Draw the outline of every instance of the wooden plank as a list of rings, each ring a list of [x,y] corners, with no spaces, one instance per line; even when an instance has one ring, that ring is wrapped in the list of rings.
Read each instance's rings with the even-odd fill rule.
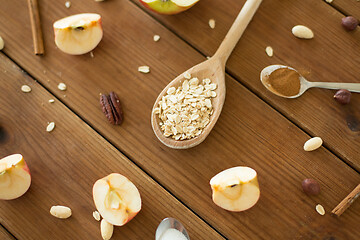
[[[357,18],[358,19],[360,19],[360,1],[354,0],[344,0],[338,1],[340,0],[335,0],[328,4],[330,4],[343,13],[347,15],[351,15]]]
[[[1,225],[0,228],[0,239],[3,240],[14,240],[14,237],[9,234]]]
[[[358,67],[360,63],[360,52],[355,50],[360,48],[360,31],[349,33],[344,30],[340,24],[343,15],[327,4],[321,1],[286,1],[276,0],[272,1],[263,1],[256,15],[231,56],[227,65],[227,71],[233,75],[238,80],[311,135],[320,136],[324,139],[325,145],[347,162],[360,171],[360,160],[357,155],[360,147],[360,113],[357,108],[360,103],[360,94],[353,94],[351,104],[345,107],[338,104],[333,100],[334,90],[311,89],[298,99],[284,99],[276,96],[266,90],[260,82],[259,77],[261,70],[268,65],[275,64],[282,64],[291,66],[297,69],[311,81],[348,82],[360,82],[358,75]],[[237,1],[225,0],[220,4],[215,0],[201,1],[191,9],[184,13],[169,17],[151,13],[156,18],[180,36],[205,55],[210,56],[215,52],[245,1]],[[308,41],[297,39],[291,34],[291,28],[299,23],[310,27],[315,32],[315,38]],[[272,46],[274,50],[274,57],[270,58],[265,53],[266,46]],[[216,27],[213,31],[208,25],[209,18],[216,18]]]
[[[43,15],[45,39],[48,51],[44,58],[35,58],[26,47],[32,44],[27,37],[26,20],[22,18],[20,4],[16,2],[7,3],[10,9],[17,9],[20,17],[10,18],[7,12],[1,12],[0,19],[11,19],[14,30],[8,26],[1,26],[6,38],[10,40],[5,51],[88,122],[197,213],[230,239],[273,239],[310,238],[319,239],[332,236],[342,239],[358,237],[355,230],[359,220],[359,204],[355,204],[339,220],[328,215],[322,217],[315,212],[315,205],[320,202],[328,212],[359,183],[360,176],[323,148],[315,152],[309,153],[303,152],[302,147],[308,136],[246,89],[231,78],[227,77],[227,99],[219,121],[206,141],[194,149],[178,151],[166,148],[155,138],[150,125],[150,112],[157,95],[168,82],[178,74],[205,58],[127,1],[109,1],[100,5],[96,3],[79,1],[69,9],[63,8],[60,2],[44,2],[42,7],[48,13]],[[262,194],[260,201],[254,209],[241,213],[229,213],[212,204],[209,182],[210,178],[223,169],[238,165],[247,165],[258,170]],[[80,11],[99,12],[104,16],[105,37],[94,53],[94,59],[88,55],[80,56],[68,56],[55,49],[50,26],[54,20],[63,16]],[[125,121],[121,127],[114,127],[107,123],[99,108],[98,93],[116,91],[124,105]],[[322,187],[322,194],[311,199],[303,194],[299,184],[304,177],[312,177],[318,179]],[[151,66],[151,74],[143,75],[137,72],[137,66],[145,64]],[[58,82],[65,82],[69,87],[65,94],[56,88]],[[163,38],[157,43],[152,41],[153,34],[158,34]]]
[[[1,130],[0,157],[15,153],[22,153],[32,173],[32,184],[28,192],[20,198],[10,201],[2,201],[0,209],[0,222],[19,239],[100,239],[100,228],[99,222],[95,221],[92,215],[95,208],[92,198],[92,186],[96,180],[112,172],[118,172],[123,174],[133,181],[140,191],[142,198],[142,210],[134,219],[125,226],[115,228],[114,239],[153,239],[157,226],[163,218],[170,216],[177,218],[184,223],[193,239],[224,239],[216,232],[162,188],[154,181],[62,104],[57,99],[54,104],[47,101],[54,97],[22,72],[1,53],[0,80],[0,104],[2,108],[0,116]],[[60,220],[50,215],[49,210],[51,206],[60,204],[71,207],[74,214],[68,220]],[[46,132],[47,121],[54,121],[57,125],[51,133]],[[24,83],[32,87],[31,93],[23,93],[20,89]]]

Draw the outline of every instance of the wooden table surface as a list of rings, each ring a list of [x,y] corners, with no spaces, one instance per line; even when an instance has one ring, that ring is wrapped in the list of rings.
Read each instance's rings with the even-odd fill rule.
[[[192,239],[359,239],[360,201],[356,202],[338,219],[329,213],[360,181],[360,94],[353,94],[350,105],[343,106],[333,101],[333,90],[311,89],[298,99],[283,99],[269,93],[259,82],[259,73],[265,66],[278,63],[295,67],[311,81],[348,82],[359,82],[360,50],[360,28],[353,32],[346,32],[340,25],[342,16],[351,14],[360,19],[360,2],[353,0],[334,0],[331,4],[321,0],[288,1],[278,0],[264,0],[229,60],[226,71],[227,96],[223,111],[213,131],[201,145],[189,150],[175,150],[167,148],[158,141],[151,128],[150,117],[153,102],[169,81],[185,70],[213,55],[246,0],[202,0],[188,11],[175,16],[162,16],[147,10],[136,0],[110,0],[103,2],[84,0],[72,0],[70,9],[64,6],[65,1],[39,0],[46,53],[43,57],[34,55],[26,0],[16,1],[0,0],[0,33],[6,44],[0,55],[0,158],[15,153],[23,153],[32,174],[32,184],[29,191],[19,199],[0,202],[0,239],[101,239],[99,225],[93,218],[92,186],[96,180],[112,172],[119,172],[134,182],[142,195],[143,209],[135,218],[123,227],[115,228],[113,239],[153,239],[157,226],[164,217],[175,217],[185,225]],[[252,209],[238,213],[228,212],[216,206],[211,199],[210,179],[220,171],[233,166],[250,166],[258,172],[261,195],[259,202]],[[52,26],[53,22],[63,17],[82,12],[96,12],[103,16],[104,38],[93,53],[80,56],[66,55],[55,47]],[[119,96],[124,108],[125,120],[121,126],[111,126],[102,113],[99,104],[99,93],[106,93],[114,90]],[[312,198],[303,194],[301,180],[314,177],[321,185],[321,194]],[[315,32],[315,38],[307,41],[296,39],[291,33],[291,27],[298,24],[308,25]],[[70,206],[74,215],[66,220],[59,220],[49,214],[50,206],[59,204]],[[312,136],[321,136],[324,141],[324,146],[313,152],[304,152],[303,143]],[[146,64],[152,69],[149,74],[138,73],[137,67]],[[56,122],[56,128],[50,134],[44,130],[49,121]],[[326,211],[325,217],[314,211],[317,204],[323,205]],[[274,55],[271,59],[265,52],[266,45],[274,48]],[[20,87],[27,83],[33,90],[29,93],[22,93]],[[61,82],[66,83],[68,88],[65,92],[58,90],[57,85]],[[216,28],[212,29],[207,25],[210,18],[216,19]],[[162,37],[158,43],[151,40],[156,33]],[[56,103],[47,103],[52,97]]]

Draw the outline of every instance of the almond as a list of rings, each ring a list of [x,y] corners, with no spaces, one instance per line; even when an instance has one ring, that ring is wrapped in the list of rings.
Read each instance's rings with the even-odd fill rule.
[[[299,38],[304,39],[311,39],[315,36],[314,35],[313,31],[309,28],[305,26],[301,25],[297,25],[292,28],[292,31],[293,35]]]
[[[63,219],[69,218],[72,214],[72,212],[70,208],[65,206],[61,206],[57,205],[59,206],[52,206],[50,210],[51,215],[58,218]]]

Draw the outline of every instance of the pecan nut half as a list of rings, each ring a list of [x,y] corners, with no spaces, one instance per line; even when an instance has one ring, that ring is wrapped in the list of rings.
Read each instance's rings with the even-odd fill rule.
[[[115,92],[110,92],[109,96],[102,94],[100,97],[100,102],[102,109],[103,112],[107,118],[110,123],[116,125],[120,125],[123,121],[123,113],[120,101],[118,97]]]

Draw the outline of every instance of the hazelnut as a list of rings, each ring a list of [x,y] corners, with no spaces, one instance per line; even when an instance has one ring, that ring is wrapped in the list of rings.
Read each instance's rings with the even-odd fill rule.
[[[342,90],[339,90],[335,93],[334,98],[338,103],[339,101],[339,103],[344,105],[349,103],[351,99],[351,92],[345,89],[340,89]]]
[[[318,195],[320,192],[320,186],[318,182],[316,180],[312,179],[306,179],[302,181],[302,187],[304,192],[309,195]]]
[[[352,31],[356,29],[357,25],[359,25],[359,21],[356,18],[352,16],[350,16],[342,18],[342,26],[348,31]]]

